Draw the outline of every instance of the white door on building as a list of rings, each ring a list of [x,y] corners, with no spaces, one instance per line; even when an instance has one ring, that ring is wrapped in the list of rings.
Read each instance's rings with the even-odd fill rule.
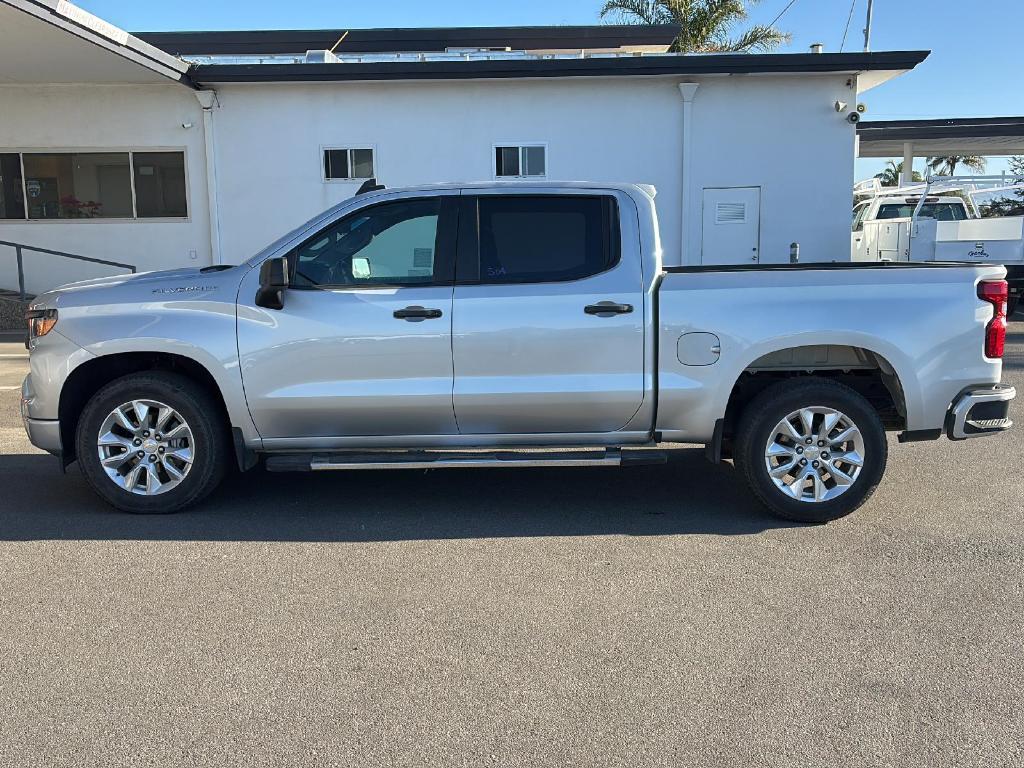
[[[704,188],[703,193],[703,208],[701,264],[746,264],[757,263],[759,259],[759,213],[760,187],[736,187],[732,188]]]

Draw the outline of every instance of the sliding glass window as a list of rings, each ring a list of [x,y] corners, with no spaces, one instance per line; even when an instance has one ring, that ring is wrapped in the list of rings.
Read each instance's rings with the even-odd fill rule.
[[[15,153],[0,153],[0,219],[25,219],[25,197],[22,179],[20,155]]]
[[[137,212],[138,218],[151,218],[168,217],[183,218],[187,216],[185,175],[183,154],[170,152],[136,152],[132,154]]]
[[[0,153],[0,219],[125,219],[186,218],[188,214],[183,152],[78,152]]]

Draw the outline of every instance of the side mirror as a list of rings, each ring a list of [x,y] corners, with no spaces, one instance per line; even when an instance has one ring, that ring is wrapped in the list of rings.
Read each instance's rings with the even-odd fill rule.
[[[269,259],[262,264],[260,271],[260,283],[255,300],[257,306],[278,310],[284,307],[283,294],[284,290],[288,288],[289,282],[289,265],[286,257]]]

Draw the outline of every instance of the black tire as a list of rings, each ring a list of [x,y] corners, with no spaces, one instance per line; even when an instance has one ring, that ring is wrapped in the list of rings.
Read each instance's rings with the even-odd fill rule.
[[[222,409],[205,390],[187,377],[168,372],[143,372],[124,376],[102,387],[87,403],[78,422],[76,434],[77,459],[86,480],[98,495],[117,509],[134,514],[164,514],[180,511],[199,502],[217,487],[224,475],[230,459],[227,427],[221,415]],[[154,400],[169,406],[179,413],[191,429],[193,440],[192,466],[178,485],[165,492],[149,496],[134,494],[122,488],[108,477],[100,462],[97,447],[99,431],[109,413],[126,402],[143,399]]]
[[[820,378],[801,378],[777,383],[757,395],[743,410],[738,426],[734,454],[734,462],[757,497],[774,515],[788,520],[806,523],[826,523],[849,515],[869,499],[881,480],[887,461],[887,443],[884,428],[876,411],[867,400],[853,389],[832,380]],[[858,427],[864,441],[864,463],[860,473],[846,491],[832,499],[814,502],[800,500],[789,495],[775,485],[766,466],[765,449],[774,429],[789,413],[811,406],[823,406],[845,413]]]

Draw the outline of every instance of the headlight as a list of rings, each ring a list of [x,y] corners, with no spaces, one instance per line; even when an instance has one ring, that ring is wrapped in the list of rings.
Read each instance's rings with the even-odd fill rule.
[[[57,323],[58,313],[56,309],[31,309],[26,314],[30,338],[36,338],[44,336],[50,332]]]

